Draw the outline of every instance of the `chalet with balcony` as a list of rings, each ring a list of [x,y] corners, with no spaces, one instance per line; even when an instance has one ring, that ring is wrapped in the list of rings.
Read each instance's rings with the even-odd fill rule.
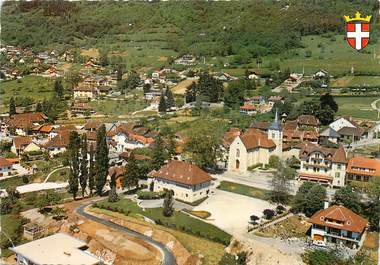
[[[324,147],[308,142],[306,142],[300,151],[299,156],[301,163],[298,178],[300,180],[316,182],[321,184],[340,187],[344,186],[345,182],[345,173],[347,162],[346,154],[343,146],[339,146],[339,148],[328,148]]]
[[[367,158],[363,157],[352,157],[348,162],[348,164],[346,174],[346,183],[348,184],[358,182],[366,183],[372,180],[373,178],[380,177],[380,161],[376,159]]]
[[[313,241],[321,241],[325,243],[331,243],[343,245],[353,248],[357,248],[361,246],[365,238],[365,232],[368,222],[367,220],[345,207],[340,205],[336,205],[323,209],[317,212],[309,219],[312,224],[311,233],[311,237]]]

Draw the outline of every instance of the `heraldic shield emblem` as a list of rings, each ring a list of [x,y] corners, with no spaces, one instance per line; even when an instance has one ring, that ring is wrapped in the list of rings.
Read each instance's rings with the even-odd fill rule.
[[[344,16],[344,18],[346,22],[346,39],[348,44],[353,48],[359,51],[360,50],[364,49],[367,45],[369,41],[370,35],[370,21],[372,16],[368,16],[364,17],[361,16],[360,12],[356,12],[355,17],[352,18],[348,16]]]

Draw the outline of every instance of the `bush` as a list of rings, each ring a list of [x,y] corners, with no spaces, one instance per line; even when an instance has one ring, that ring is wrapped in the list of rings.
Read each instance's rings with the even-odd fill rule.
[[[268,220],[271,220],[275,215],[275,211],[271,209],[265,209],[263,212],[264,218]]]
[[[162,198],[165,196],[165,191],[157,192],[147,191],[143,191],[139,190],[137,193],[138,199],[145,200],[161,199]]]
[[[286,211],[286,208],[284,206],[280,205],[279,204],[276,208],[276,210],[277,214],[281,214]]]
[[[255,215],[251,215],[250,217],[251,223],[256,224],[257,222],[260,218],[259,217]]]

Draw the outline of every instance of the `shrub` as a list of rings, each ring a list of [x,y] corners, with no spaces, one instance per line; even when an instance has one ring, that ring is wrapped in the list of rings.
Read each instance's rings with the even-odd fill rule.
[[[264,218],[268,220],[271,220],[275,215],[275,211],[271,209],[265,209],[263,212]]]
[[[163,191],[160,192],[144,191],[139,190],[137,193],[138,199],[145,200],[159,199],[164,197],[165,196],[165,192]]]
[[[286,211],[286,208],[282,205],[278,205],[276,208],[276,210],[277,214],[281,214]]]
[[[260,218],[259,217],[255,215],[251,215],[250,218],[251,222],[254,224],[258,223],[257,222]]]

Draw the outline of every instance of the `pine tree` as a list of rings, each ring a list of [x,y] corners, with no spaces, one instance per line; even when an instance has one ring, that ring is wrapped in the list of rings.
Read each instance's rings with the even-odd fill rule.
[[[128,157],[127,164],[127,176],[124,181],[123,186],[126,187],[130,188],[135,187],[138,185],[139,176],[140,174],[140,170],[136,160],[133,154],[132,154]]]
[[[163,113],[166,112],[167,108],[166,100],[164,94],[165,93],[161,93],[160,101],[159,102],[158,111]]]
[[[115,178],[116,172],[115,170],[111,176],[110,188],[108,201],[111,202],[115,202],[119,200],[116,190],[116,180]]]
[[[9,114],[10,116],[16,114],[16,110],[15,101],[13,97],[10,98],[9,109]]]
[[[108,152],[108,148],[106,140],[106,129],[104,123],[97,132],[97,137],[96,152],[95,156],[96,166],[96,187],[97,193],[98,195],[102,195],[102,193],[104,186],[106,182],[106,178],[108,174],[109,163]]]
[[[80,172],[79,153],[80,139],[78,133],[74,131],[70,133],[70,139],[68,148],[69,160],[70,171],[69,184],[69,190],[73,195],[74,200],[75,200],[78,190],[78,180]]]
[[[164,164],[166,159],[165,150],[163,142],[161,135],[158,135],[154,144],[153,151],[153,161],[152,163],[153,169],[157,170]]]
[[[122,64],[119,64],[117,68],[117,81],[121,81],[122,80],[123,72],[123,68],[124,68]]]
[[[173,192],[171,191],[167,191],[165,195],[165,197],[163,205],[163,214],[165,217],[169,217],[173,215],[174,211],[173,205],[174,203],[173,196]]]
[[[168,110],[169,108],[169,110],[174,107],[175,107],[175,101],[172,93],[170,89],[168,87],[166,90],[166,106]]]
[[[80,170],[80,184],[82,192],[82,198],[84,198],[85,191],[87,186],[88,176],[88,163],[87,154],[88,156],[87,147],[87,138],[86,134],[84,134],[82,135],[81,144],[81,151]]]
[[[90,192],[90,196],[92,196],[93,191],[95,188],[95,179],[96,171],[94,157],[94,147],[91,143],[89,153],[89,162],[88,183]]]
[[[58,98],[62,98],[63,96],[63,87],[62,83],[60,79],[57,79],[54,84],[54,88],[55,96]]]

